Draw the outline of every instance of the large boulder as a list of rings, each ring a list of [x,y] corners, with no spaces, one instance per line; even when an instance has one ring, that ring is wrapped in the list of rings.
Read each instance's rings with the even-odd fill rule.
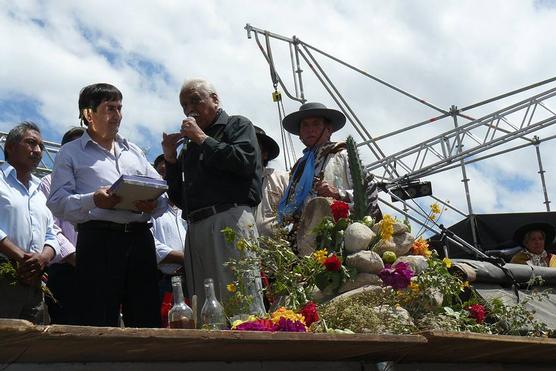
[[[380,295],[385,289],[384,287],[377,285],[368,285],[362,287],[345,292],[337,296],[330,300],[330,302],[333,302],[349,298],[353,296],[366,294],[368,293],[372,293],[378,295]]]
[[[356,268],[358,272],[378,274],[378,272],[384,268],[384,264],[380,256],[376,253],[372,251],[368,250],[364,250],[350,255],[346,257],[345,264],[350,267]]]
[[[365,286],[372,285],[381,285],[382,281],[378,275],[369,273],[359,273],[352,279],[348,280],[341,285],[338,291],[339,294]]]
[[[373,251],[382,257],[385,251],[391,251],[396,252],[396,244],[392,241],[394,240],[384,240],[380,239],[374,246],[372,250]],[[397,252],[395,256],[398,256]]]
[[[406,255],[410,250],[415,240],[415,238],[408,232],[403,232],[405,233],[397,234],[393,235],[393,242],[394,242],[396,246],[396,250],[395,251],[397,256],[399,256]]]
[[[375,238],[376,234],[366,225],[362,223],[356,222],[349,225],[345,231],[344,236],[344,244],[345,250],[349,253],[354,253],[363,250],[367,249],[371,241]]]

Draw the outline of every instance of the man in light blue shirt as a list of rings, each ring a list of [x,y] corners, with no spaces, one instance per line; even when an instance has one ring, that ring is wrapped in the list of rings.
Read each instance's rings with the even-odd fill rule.
[[[35,123],[23,122],[12,129],[7,136],[4,152],[6,161],[0,168],[0,239],[0,263],[17,266],[17,282],[11,282],[5,277],[0,277],[0,318],[20,318],[36,322],[39,309],[42,302],[41,278],[45,268],[58,252],[59,248],[53,228],[53,217],[46,205],[46,198],[38,188],[40,181],[32,173],[41,160],[44,147],[39,129]]]
[[[77,286],[79,290],[79,325],[118,326],[121,307],[125,325],[129,327],[160,327],[157,280],[157,267],[154,242],[149,223],[150,217],[162,215],[167,206],[167,197],[163,196],[156,200],[135,201],[135,206],[140,212],[115,208],[122,198],[109,191],[109,187],[122,175],[138,175],[161,179],[139,147],[123,138],[118,133],[122,117],[122,93],[111,84],[99,83],[87,86],[81,90],[79,100],[79,116],[87,129],[82,137],[63,146],[56,157],[52,178],[51,192],[47,203],[54,215],[77,226],[78,234],[76,258]]]

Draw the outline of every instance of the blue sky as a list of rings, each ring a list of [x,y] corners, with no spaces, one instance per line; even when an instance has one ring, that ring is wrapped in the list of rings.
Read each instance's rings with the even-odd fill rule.
[[[254,40],[246,39],[245,23],[289,37],[293,35],[382,79],[446,109],[453,104],[462,107],[556,75],[556,49],[553,44],[553,30],[556,23],[555,1],[400,1],[213,1],[167,1],[160,4],[144,1],[53,1],[0,1],[0,131],[7,131],[20,120],[33,120],[40,124],[45,140],[57,141],[70,126],[77,125],[77,99],[79,90],[90,83],[104,81],[118,86],[124,94],[124,117],[120,132],[144,148],[151,160],[160,152],[159,144],[162,132],[176,131],[183,117],[177,98],[180,86],[186,78],[203,77],[214,83],[227,112],[245,115],[275,138],[280,138],[279,121],[271,97],[272,87],[267,66]],[[475,212],[544,211],[533,147],[471,165],[467,170]],[[435,116],[435,112],[342,67],[323,61],[325,68],[374,137]],[[432,176],[436,195],[467,211],[460,173],[458,169]],[[401,135],[380,144],[388,155],[449,129],[454,125],[445,120],[407,135]],[[304,72],[305,91],[308,99],[334,106],[333,102],[305,65]],[[556,200],[556,163],[553,159],[552,141],[541,145],[550,196]],[[273,46],[280,73],[289,77],[287,49],[276,42]],[[524,98],[526,94],[484,107],[472,113],[477,117]],[[355,130],[347,126],[335,136],[341,140],[351,133],[358,140]],[[285,99],[284,104],[288,112],[298,109],[298,103]],[[537,133],[541,138],[554,134],[554,127]],[[446,223],[460,217],[445,213]],[[302,146],[294,137],[298,154]],[[362,152],[363,159],[368,160],[370,154]],[[274,167],[285,166],[275,160]],[[432,201],[422,200],[426,208]]]

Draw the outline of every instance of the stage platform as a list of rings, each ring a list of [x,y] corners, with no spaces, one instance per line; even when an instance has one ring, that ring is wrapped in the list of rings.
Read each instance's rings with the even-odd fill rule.
[[[275,365],[280,364],[289,370],[318,368],[323,369],[352,369],[351,366],[360,365],[359,369],[374,369],[376,362],[393,361],[397,370],[422,369],[425,364],[430,369],[444,365],[453,369],[482,369],[475,366],[491,364],[491,369],[515,369],[508,366],[528,365],[528,369],[553,369],[556,362],[556,339],[486,335],[472,333],[428,332],[416,335],[328,334],[185,330],[90,327],[70,326],[35,326],[24,320],[0,320],[0,369],[16,370],[49,369],[96,369],[146,369],[161,370],[197,365],[194,369],[199,369],[203,365],[215,370],[236,369],[285,369]]]

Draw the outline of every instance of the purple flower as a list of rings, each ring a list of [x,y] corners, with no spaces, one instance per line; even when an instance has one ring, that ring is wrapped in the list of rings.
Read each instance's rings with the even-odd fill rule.
[[[242,323],[236,327],[236,330],[249,331],[276,331],[275,327],[272,322],[272,321],[264,319],[258,319],[256,320]]]
[[[399,262],[393,267],[386,267],[380,271],[378,275],[383,280],[384,284],[390,286],[396,290],[406,288],[409,284],[414,273],[411,269],[409,264],[404,262]]]
[[[292,321],[292,320],[281,317],[279,321],[275,326],[275,331],[296,332],[306,332],[307,330],[306,326],[301,322],[299,321]]]

